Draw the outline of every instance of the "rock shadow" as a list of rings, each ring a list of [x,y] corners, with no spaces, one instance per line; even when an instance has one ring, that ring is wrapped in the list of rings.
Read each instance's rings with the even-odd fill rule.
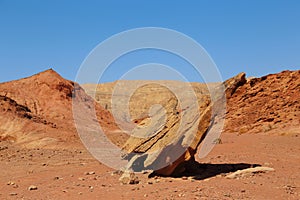
[[[194,160],[190,160],[192,161],[187,161],[183,163],[182,164],[185,170],[182,172],[177,174],[173,174],[169,176],[162,176],[154,172],[149,175],[149,178],[156,176],[167,177],[179,178],[186,177],[190,177],[195,180],[201,180],[205,179],[219,175],[224,175],[227,173],[234,172],[240,170],[261,166],[260,164],[239,163],[231,163],[217,164],[203,163],[199,163]]]

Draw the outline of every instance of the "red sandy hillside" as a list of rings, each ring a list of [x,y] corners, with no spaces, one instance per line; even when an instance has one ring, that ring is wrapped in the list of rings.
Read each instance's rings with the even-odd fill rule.
[[[88,105],[94,105],[94,101],[86,94],[83,89],[73,82],[64,79],[51,69],[27,78],[0,84],[0,139],[13,141],[18,144],[22,144],[29,147],[52,146],[66,146],[66,140],[68,145],[79,141],[77,133],[74,125],[72,109],[72,96],[75,84],[78,88],[76,92],[77,97],[83,101]],[[97,113],[102,116],[101,123],[106,124],[110,126],[112,119],[109,113],[100,106],[96,104]]]

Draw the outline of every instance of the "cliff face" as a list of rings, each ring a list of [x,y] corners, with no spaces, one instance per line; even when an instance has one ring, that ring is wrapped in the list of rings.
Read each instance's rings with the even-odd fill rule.
[[[295,134],[299,133],[300,121],[300,70],[296,71],[285,71],[276,74],[272,74],[259,78],[254,78],[248,79],[246,83],[237,88],[233,95],[227,99],[227,109],[225,131],[228,132],[233,132],[241,134],[246,133],[254,133],[277,134],[285,135],[286,134]]]

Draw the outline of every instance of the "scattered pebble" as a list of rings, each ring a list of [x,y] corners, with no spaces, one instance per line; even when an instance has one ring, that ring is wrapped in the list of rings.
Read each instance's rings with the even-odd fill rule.
[[[85,175],[92,175],[96,173],[93,171],[89,172],[85,172]]]
[[[38,188],[38,187],[34,185],[32,185],[28,187],[29,192],[30,191],[39,189]]]
[[[56,176],[55,175],[54,180],[56,180],[63,179],[58,176]]]
[[[118,175],[122,175],[123,173],[124,172],[120,170],[116,170],[116,171],[111,172],[111,176]]]
[[[186,195],[182,193],[181,193],[177,195],[179,196],[177,197],[184,197]]]
[[[6,184],[9,185],[15,185],[15,183],[11,181],[10,181]]]
[[[224,194],[225,197],[231,197],[231,195],[229,194]]]

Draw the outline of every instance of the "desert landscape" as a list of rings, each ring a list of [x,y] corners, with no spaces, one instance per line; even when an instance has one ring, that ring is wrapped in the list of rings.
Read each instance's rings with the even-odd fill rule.
[[[53,70],[50,69],[29,77],[0,84],[0,163],[1,167],[0,180],[0,199],[174,199],[300,199],[300,71],[284,71],[257,78],[248,78],[244,72],[222,83],[211,83],[212,87],[225,86],[226,110],[224,116],[216,117],[213,123],[210,117],[212,106],[218,107],[220,101],[211,99],[206,83],[190,83],[196,95],[200,115],[193,115],[189,107],[180,106],[174,94],[161,85],[172,85],[178,93],[183,90],[186,83],[173,81],[157,81],[153,84],[145,84],[132,95],[129,102],[130,117],[122,113],[118,113],[119,119],[114,118],[111,101],[116,84],[120,84],[125,91],[142,81],[122,81],[95,85],[91,84],[80,85],[72,81],[66,80]],[[174,139],[178,124],[183,116],[187,116],[187,126],[197,129],[197,134],[184,151],[182,156],[161,170],[142,170],[134,174],[134,181],[123,182],[123,171],[110,168],[94,158],[81,141],[77,131],[76,126],[86,126],[86,118],[90,118],[101,125],[109,139],[115,144],[129,153],[134,152],[147,153],[159,147],[164,149],[167,143]],[[211,152],[203,158],[198,157],[202,142],[211,126],[217,125],[222,117],[224,124],[220,137],[214,139],[215,146]],[[149,131],[154,131],[154,135],[149,136],[151,140],[145,140],[126,135],[117,125],[120,119],[123,127],[131,129],[130,124],[143,127],[150,126]],[[160,119],[161,113],[159,109],[149,115],[149,108],[157,103],[165,107],[166,124],[159,130],[151,119]],[[82,114],[75,125],[72,104],[75,100],[80,102],[79,110]],[[189,105],[192,101],[188,98],[183,101],[183,105]],[[90,116],[90,112],[85,110],[95,110],[96,116]],[[160,158],[156,157],[148,162],[154,162]],[[122,101],[117,105],[123,105]]]

